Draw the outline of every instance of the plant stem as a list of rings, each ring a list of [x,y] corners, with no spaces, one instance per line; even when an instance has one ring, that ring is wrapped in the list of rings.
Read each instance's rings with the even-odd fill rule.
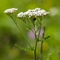
[[[19,30],[25,38],[27,42],[31,49],[32,49],[32,48],[29,42],[28,41],[28,40],[23,33],[21,29],[21,27],[20,29],[16,21],[16,20],[13,16],[9,15],[12,19],[14,23],[15,23]]]
[[[42,60],[42,56],[43,50],[42,52],[43,45],[43,41],[41,41],[40,50],[40,60]]]
[[[40,51],[40,60],[43,60],[43,56],[42,55],[43,53],[43,49],[42,51],[43,47],[43,42],[45,41],[41,40]],[[42,39],[44,39],[45,29],[45,27],[43,27]]]
[[[35,60],[37,59],[36,55],[37,43],[37,39],[35,45],[34,54]]]
[[[37,60],[37,56],[36,52],[37,46],[37,42],[38,38],[37,40],[36,29],[36,24],[35,27],[35,40],[36,40],[35,44],[34,55],[34,59]]]

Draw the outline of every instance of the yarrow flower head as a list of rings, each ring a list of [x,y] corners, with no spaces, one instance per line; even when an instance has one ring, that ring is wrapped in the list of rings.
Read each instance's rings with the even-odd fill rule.
[[[11,9],[7,9],[3,12],[6,14],[12,14],[18,10],[17,8],[9,8]]]
[[[44,9],[36,8],[35,9],[26,11],[26,12],[21,13],[23,12],[21,12],[16,16],[20,18],[24,17],[29,16],[27,17],[31,17],[34,16],[32,17],[44,16],[48,14],[50,12],[46,12]]]

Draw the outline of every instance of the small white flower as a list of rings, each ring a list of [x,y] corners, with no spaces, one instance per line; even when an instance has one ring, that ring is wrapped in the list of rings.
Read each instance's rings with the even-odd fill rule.
[[[5,10],[4,13],[8,14],[12,13],[11,14],[18,10],[17,8],[12,8]]]
[[[43,16],[47,15],[49,12],[46,12],[46,11],[42,9],[42,11],[40,8],[36,8],[32,10],[29,10],[23,13],[19,13],[18,16],[19,17],[27,17],[25,16],[32,17]]]
[[[26,15],[29,17],[36,16],[36,12],[30,12]]]
[[[50,12],[46,12],[46,11],[42,9],[40,12],[41,12],[41,15],[46,15]]]
[[[19,17],[21,17],[19,18],[23,17],[23,12],[21,12],[16,16]]]

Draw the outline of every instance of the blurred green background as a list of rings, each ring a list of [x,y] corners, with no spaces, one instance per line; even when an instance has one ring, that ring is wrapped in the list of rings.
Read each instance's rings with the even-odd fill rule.
[[[46,36],[50,35],[51,37],[47,40],[44,42],[43,49],[44,54],[42,55],[44,55],[43,60],[48,60],[46,59],[50,53],[52,54],[49,56],[50,60],[60,60],[60,0],[0,0],[0,60],[34,60],[33,57],[34,59],[33,52],[34,51],[26,51],[20,50],[14,45],[17,44],[22,47],[27,48],[28,46],[27,42],[26,42],[24,37],[23,36],[14,23],[11,19],[10,17],[5,14],[4,15],[4,10],[6,10],[6,9],[14,7],[19,9],[16,14],[22,11],[27,11],[29,9],[33,9],[38,7],[44,9],[45,9],[45,10],[50,12],[50,16],[45,19],[43,23],[46,27],[46,32],[45,36]],[[30,32],[25,29],[26,25],[20,20],[17,18],[17,22],[20,28],[21,28],[25,35],[28,39],[28,41],[32,44],[30,45],[34,46],[34,40],[29,37],[28,32]],[[39,57],[40,50],[39,52],[40,43],[39,45],[38,43],[37,53],[37,57],[39,60],[38,56]]]

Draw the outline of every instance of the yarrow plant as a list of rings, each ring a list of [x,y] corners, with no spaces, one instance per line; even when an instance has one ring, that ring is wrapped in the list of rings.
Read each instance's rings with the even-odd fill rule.
[[[19,9],[15,8],[11,8],[4,11],[5,14],[8,14],[8,16],[10,16],[20,31],[25,38],[27,43],[28,43],[28,44],[30,48],[31,49],[27,49],[28,50],[34,51],[34,60],[39,60],[37,58],[36,49],[37,51],[37,46],[38,42],[42,42],[40,44],[40,60],[43,60],[43,54],[42,56],[43,50],[42,52],[43,44],[44,40],[45,40],[51,36],[44,37],[45,33],[45,26],[42,25],[42,21],[45,17],[46,16],[50,13],[44,10],[45,9],[36,8],[32,10],[29,10],[25,12],[21,12],[17,14],[17,17],[23,21],[27,26],[27,29],[32,31],[33,34],[35,39],[35,44],[33,48],[30,43],[29,43],[27,38],[25,36],[23,32],[19,26],[18,25],[14,16],[15,15],[11,15],[13,14]],[[16,44],[17,47],[26,51],[26,49],[22,48],[20,47]],[[32,30],[32,28],[33,28],[33,29]]]

